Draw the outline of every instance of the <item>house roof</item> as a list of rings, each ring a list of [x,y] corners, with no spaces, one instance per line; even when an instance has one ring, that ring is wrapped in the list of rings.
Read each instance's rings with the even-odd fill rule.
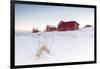
[[[46,25],[49,27],[57,27],[54,25]]]
[[[65,22],[61,20],[60,23],[77,23],[79,25],[76,21],[69,21]]]
[[[33,28],[33,30],[38,30],[38,28]]]

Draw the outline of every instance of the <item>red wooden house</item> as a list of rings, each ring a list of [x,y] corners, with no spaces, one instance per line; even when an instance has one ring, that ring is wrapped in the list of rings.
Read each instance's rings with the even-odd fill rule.
[[[79,24],[75,21],[67,21],[69,22],[60,21],[58,25],[58,31],[66,31],[71,30],[75,30],[79,29]]]
[[[46,28],[46,32],[57,31],[57,28],[53,25],[47,25]]]

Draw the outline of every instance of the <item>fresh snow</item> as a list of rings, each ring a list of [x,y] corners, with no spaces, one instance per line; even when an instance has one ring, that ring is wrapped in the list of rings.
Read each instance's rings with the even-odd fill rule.
[[[72,31],[60,32],[54,31],[56,32],[40,32],[36,33],[26,32],[15,32],[15,65],[29,65],[42,64],[55,63],[72,62],[90,61],[92,61],[94,60],[94,28],[92,27],[88,27],[86,28],[82,28],[78,30]],[[51,53],[48,53],[44,52],[39,59],[36,58],[36,54],[38,49],[44,45],[44,44],[46,45],[50,52]]]

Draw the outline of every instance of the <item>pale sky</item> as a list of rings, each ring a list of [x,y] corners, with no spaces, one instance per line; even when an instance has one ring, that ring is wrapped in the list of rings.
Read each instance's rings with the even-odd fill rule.
[[[32,31],[33,27],[36,28],[37,28],[42,31],[45,30],[47,24],[49,25],[53,25],[57,26],[57,25],[61,20],[66,21],[70,21],[72,20],[78,22],[80,24],[80,28],[84,27],[86,24],[90,24],[90,25],[94,26],[94,8],[88,8],[72,7],[67,7],[53,6],[41,5],[37,5],[21,4],[16,4],[15,7],[15,30],[18,31],[16,30],[23,31]]]

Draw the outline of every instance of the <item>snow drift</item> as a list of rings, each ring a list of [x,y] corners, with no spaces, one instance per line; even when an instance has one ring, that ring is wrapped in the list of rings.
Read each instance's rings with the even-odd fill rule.
[[[89,61],[93,61],[94,59],[94,28],[92,27],[88,27],[86,28],[82,28],[78,30],[73,31],[59,32],[41,32],[37,33],[23,32],[15,32],[15,65],[30,65],[39,64],[54,63],[71,62],[76,62]],[[43,45],[47,45],[46,46],[50,53],[48,53],[45,51],[42,53],[39,59],[36,58],[37,50],[43,46]]]

